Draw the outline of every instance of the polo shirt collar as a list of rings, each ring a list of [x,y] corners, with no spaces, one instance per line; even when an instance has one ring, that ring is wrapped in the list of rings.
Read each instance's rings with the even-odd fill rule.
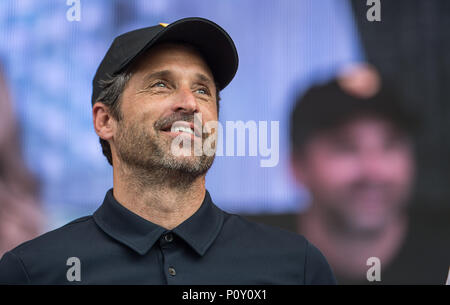
[[[113,238],[129,247],[141,255],[147,253],[163,233],[167,233],[168,230],[143,218],[127,209],[114,198],[112,188],[106,194],[103,204],[97,209],[93,215],[94,220],[99,227],[107,234]],[[213,202],[208,191],[206,191],[204,199],[199,209],[189,218],[172,230],[173,233],[181,238],[195,250],[202,257],[214,241],[218,235],[222,227],[224,218],[223,211],[218,208]]]

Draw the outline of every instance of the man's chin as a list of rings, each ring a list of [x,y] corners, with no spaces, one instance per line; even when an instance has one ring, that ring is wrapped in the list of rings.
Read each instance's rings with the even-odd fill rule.
[[[173,156],[169,159],[170,158],[163,160],[162,165],[168,170],[173,170],[181,174],[185,173],[193,175],[201,175],[206,173],[212,165],[214,157],[210,157],[206,158],[203,156],[195,156],[191,155],[189,156]]]

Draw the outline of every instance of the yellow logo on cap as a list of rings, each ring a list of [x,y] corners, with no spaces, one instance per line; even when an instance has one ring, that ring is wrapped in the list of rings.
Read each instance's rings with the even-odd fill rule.
[[[164,27],[166,27],[170,24],[168,23],[160,23],[158,24]]]

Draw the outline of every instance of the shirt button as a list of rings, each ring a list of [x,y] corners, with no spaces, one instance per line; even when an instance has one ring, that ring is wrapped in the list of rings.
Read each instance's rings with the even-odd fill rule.
[[[165,241],[170,242],[173,240],[173,235],[170,233],[166,234],[164,237]]]
[[[176,271],[173,267],[169,267],[168,270],[168,271],[171,276],[175,276],[176,275]]]

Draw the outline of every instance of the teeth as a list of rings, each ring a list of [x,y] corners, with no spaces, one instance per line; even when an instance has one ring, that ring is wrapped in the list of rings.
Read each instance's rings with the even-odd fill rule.
[[[184,132],[192,134],[194,134],[194,132],[191,128],[182,126],[178,126],[173,128],[172,127],[172,132]]]

